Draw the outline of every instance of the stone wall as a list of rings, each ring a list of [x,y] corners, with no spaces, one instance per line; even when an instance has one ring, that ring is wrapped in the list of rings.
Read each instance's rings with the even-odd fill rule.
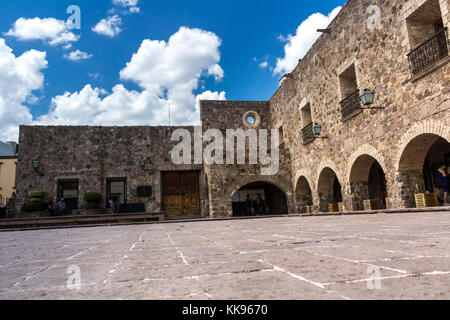
[[[295,212],[293,198],[293,190],[290,183],[291,179],[290,156],[282,142],[283,137],[280,137],[280,165],[278,173],[275,175],[265,176],[261,175],[261,164],[250,165],[247,158],[246,165],[222,165],[218,164],[210,165],[205,165],[205,171],[207,175],[209,183],[209,188],[210,210],[213,217],[228,216],[232,215],[232,197],[235,192],[247,184],[255,182],[265,182],[273,184],[285,193],[288,201],[288,211]],[[245,131],[249,129],[244,122],[244,115],[251,111],[255,112],[260,118],[259,124],[254,129],[265,129],[280,128],[271,126],[271,120],[268,102],[230,101],[201,101],[201,119],[204,132],[211,128],[220,129],[223,123],[227,129],[241,129]],[[268,143],[270,147],[270,139]]]
[[[127,197],[128,203],[145,203],[147,212],[157,212],[162,210],[161,179],[161,171],[184,170],[200,170],[200,182],[202,213],[206,214],[204,175],[202,165],[173,165],[171,158],[171,150],[176,143],[170,140],[172,133],[178,127],[83,127],[61,126],[46,127],[38,126],[20,126],[20,146],[17,170],[17,200],[18,209],[27,198],[29,190],[38,189],[44,191],[50,199],[56,197],[58,180],[71,179],[79,179],[79,207],[83,204],[82,198],[85,193],[91,191],[98,192],[106,196],[106,178],[127,178]],[[152,186],[153,192],[152,198],[137,198],[137,186]],[[40,164],[39,171],[34,170],[32,166],[32,160],[38,160]],[[146,159],[146,164],[144,168],[140,167],[139,159]],[[194,127],[185,127],[189,131],[193,133]]]
[[[428,133],[438,135],[450,141],[449,129],[450,125],[450,70],[447,59],[440,63],[436,69],[424,74],[419,78],[412,79],[407,55],[414,46],[410,44],[406,19],[424,4],[424,0],[366,1],[350,0],[329,26],[330,33],[324,33],[300,62],[289,77],[284,80],[270,101],[272,121],[275,126],[284,126],[286,146],[292,158],[293,187],[302,175],[310,182],[316,206],[318,201],[318,178],[325,165],[334,170],[342,186],[345,206],[347,210],[352,208],[349,173],[353,164],[360,155],[368,154],[380,163],[386,175],[388,192],[393,207],[401,207],[411,201],[410,189],[405,189],[406,180],[410,181],[410,173],[403,177],[399,170],[399,162],[404,150],[414,137]],[[361,91],[365,88],[371,89],[376,95],[375,106],[385,107],[381,110],[364,110],[346,121],[342,120],[340,101],[344,98],[341,94],[339,75],[354,64],[358,86]],[[307,145],[303,145],[301,137],[302,124],[300,106],[310,103],[313,121],[323,125],[323,134],[330,139],[318,139]],[[367,7],[374,4],[381,8],[381,29],[370,30],[367,26]],[[439,0],[444,26],[449,26],[448,0]]]

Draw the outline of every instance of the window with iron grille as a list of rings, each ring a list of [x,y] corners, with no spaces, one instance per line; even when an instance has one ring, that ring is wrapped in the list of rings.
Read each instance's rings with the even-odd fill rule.
[[[313,123],[312,118],[311,107],[310,103],[308,103],[302,107],[301,110],[302,132],[302,136],[303,144],[305,145],[313,141],[314,137],[312,131]]]
[[[439,0],[428,0],[414,11],[406,20],[407,28],[411,51],[407,54],[411,75],[413,76],[417,75],[433,66],[442,59],[448,57],[449,47],[447,30],[443,23]]]
[[[353,63],[343,72],[339,76],[339,82],[341,93],[342,100],[340,101],[341,109],[342,119],[345,120],[350,116],[361,110],[361,103],[359,97],[359,92],[357,79],[356,74],[355,64]]]

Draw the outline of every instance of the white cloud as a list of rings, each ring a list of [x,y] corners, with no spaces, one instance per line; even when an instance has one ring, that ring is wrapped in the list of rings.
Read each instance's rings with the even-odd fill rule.
[[[181,27],[178,32],[171,36],[168,42],[153,40],[144,40],[141,45],[137,53],[134,54],[131,60],[120,73],[121,78],[125,80],[131,80],[138,83],[141,87],[154,90],[158,92],[163,88],[184,88],[191,91],[197,88],[199,78],[206,70],[208,75],[215,76],[219,81],[224,75],[223,71],[219,64],[220,58],[219,48],[221,44],[221,40],[213,33],[197,29],[190,29],[185,27]]]
[[[220,92],[220,93],[216,91],[214,93],[208,90],[196,96],[196,103],[195,105],[196,111],[199,115],[200,113],[200,101],[203,100],[216,100],[225,101],[226,99],[226,94],[224,91]],[[198,118],[198,123],[194,123],[196,124],[199,124],[199,120]]]
[[[99,78],[100,74],[101,73],[96,72],[98,73],[93,73],[89,72],[88,75],[90,77],[95,80],[97,80]]]
[[[268,63],[269,62],[265,61],[259,64],[260,69],[261,68],[264,69],[268,67]]]
[[[316,30],[326,28],[337,15],[343,7],[338,6],[328,16],[318,13],[313,14],[301,23],[298,28],[295,35],[281,36],[278,37],[279,40],[287,43],[284,48],[285,54],[284,58],[278,58],[276,66],[274,70],[274,74],[282,74],[292,71],[298,63],[298,60],[304,57],[309,50],[320,35]]]
[[[77,50],[69,53],[68,55],[64,55],[65,58],[72,61],[79,61],[88,59],[92,57],[94,55],[78,50]]]
[[[139,0],[112,0],[112,3],[115,5],[125,7],[135,7],[137,5],[138,1]]]
[[[126,8],[128,8],[128,11],[122,12],[123,14],[132,13],[140,13],[140,9],[138,6],[137,8],[138,0],[112,0],[112,3],[116,6]],[[114,8],[113,11],[111,12],[114,12]]]
[[[78,41],[79,36],[71,32],[71,25],[64,21],[53,18],[46,18],[42,19],[38,18],[33,18],[29,19],[23,18],[19,18],[14,24],[13,26],[5,35],[14,37],[22,41],[37,40],[41,40],[47,42],[51,45],[66,44]]]
[[[35,103],[38,99],[31,93],[35,90],[42,89],[44,81],[44,76],[41,70],[47,68],[46,53],[34,50],[30,50],[17,57],[13,54],[12,49],[7,46],[4,39],[0,38],[0,129],[0,140],[6,141],[11,140],[17,141],[18,135],[18,125],[31,123],[32,116],[28,108],[24,103]]]
[[[116,85],[110,93],[87,84],[81,91],[73,93],[68,92],[53,98],[50,112],[37,120],[34,124],[99,125],[168,125],[168,109],[170,105],[172,125],[179,125],[199,124],[199,99],[208,99],[225,100],[225,92],[215,92],[207,91],[195,96],[193,92],[198,89],[200,79],[205,76],[213,76],[218,80],[224,76],[223,69],[219,66],[220,58],[219,48],[222,42],[214,33],[182,27],[168,41],[144,40],[138,50],[120,73],[121,79],[135,82],[141,87],[142,91],[128,90],[121,84]]]
[[[114,15],[101,20],[94,28],[92,28],[93,31],[99,34],[104,35],[111,37],[115,37],[117,35],[122,31],[120,27],[122,25],[122,21],[120,17],[118,15]]]
[[[140,13],[140,8],[138,7],[131,7],[130,9],[129,7],[129,12],[132,13]]]

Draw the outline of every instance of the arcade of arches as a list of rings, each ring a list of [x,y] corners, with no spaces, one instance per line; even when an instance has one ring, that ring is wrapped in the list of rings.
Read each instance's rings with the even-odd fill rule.
[[[326,167],[319,174],[317,186],[312,186],[304,176],[300,176],[296,182],[295,189],[295,199],[298,214],[306,212],[306,207],[313,205],[321,212],[328,212],[330,203],[343,202],[343,198],[349,199],[348,206],[344,209],[355,211],[364,210],[364,200],[372,200],[377,205],[371,209],[386,209],[395,201],[394,207],[405,208],[416,208],[415,197],[416,192],[437,193],[440,205],[444,204],[443,191],[439,186],[438,177],[438,168],[444,164],[450,171],[450,143],[442,137],[435,134],[427,133],[413,138],[407,145],[402,152],[397,172],[391,175],[396,178],[388,182],[387,174],[380,163],[371,155],[363,154],[356,158],[350,169],[347,195],[333,169]]]

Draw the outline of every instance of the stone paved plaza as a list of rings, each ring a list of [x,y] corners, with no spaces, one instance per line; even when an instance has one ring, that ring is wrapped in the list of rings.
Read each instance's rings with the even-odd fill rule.
[[[12,232],[0,233],[0,299],[310,299],[450,299],[450,214],[442,212],[424,213],[307,217],[295,217],[161,224]],[[68,279],[76,279],[78,273],[81,283],[80,288],[68,285]],[[373,279],[379,273],[380,281]]]

